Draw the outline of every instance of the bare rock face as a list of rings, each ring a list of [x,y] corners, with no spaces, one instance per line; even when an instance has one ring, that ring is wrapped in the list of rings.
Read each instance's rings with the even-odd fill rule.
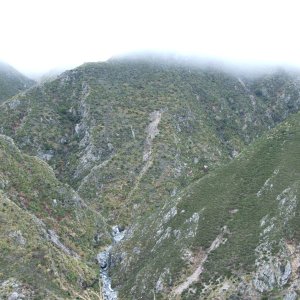
[[[283,300],[294,300],[298,299],[298,294],[293,290],[291,290],[287,292],[284,296]]]
[[[287,283],[291,277],[292,271],[292,267],[289,258],[291,254],[285,242],[282,239],[279,244],[280,249],[277,255],[272,255],[274,245],[273,244],[272,236],[278,232],[280,224],[287,224],[291,218],[295,215],[295,211],[297,204],[297,199],[295,190],[290,186],[282,191],[276,198],[278,205],[278,213],[276,217],[270,218],[269,216],[265,216],[261,221],[262,232],[260,233],[261,241],[259,245],[256,249],[257,254],[257,258],[256,262],[257,270],[253,280],[253,283],[256,289],[260,292],[270,291],[276,287],[282,288]],[[262,186],[266,189],[266,183]],[[273,184],[269,182],[271,179],[267,181],[271,185]],[[260,195],[258,192],[258,198]],[[273,174],[278,174],[278,172]]]
[[[146,138],[144,152],[143,157],[143,161],[147,161],[149,160],[152,153],[152,143],[154,139],[159,133],[158,126],[161,119],[162,113],[159,111],[155,111],[150,114],[150,119],[151,123],[148,126],[146,130],[147,137]]]
[[[29,300],[34,299],[34,292],[30,288],[28,285],[23,284],[17,280],[13,278],[10,278],[6,280],[1,282],[0,283],[0,299],[15,300]]]
[[[286,262],[286,264],[279,264],[277,260],[276,262],[272,263],[266,263],[261,265],[253,281],[253,283],[255,287],[258,291],[262,293],[266,291],[269,291],[273,289],[277,286],[282,287],[287,283],[290,278],[292,270],[291,271],[291,266],[289,261]]]
[[[17,244],[24,246],[26,243],[26,238],[24,238],[21,231],[19,230],[15,231],[14,231],[9,234],[9,237],[13,239]]]

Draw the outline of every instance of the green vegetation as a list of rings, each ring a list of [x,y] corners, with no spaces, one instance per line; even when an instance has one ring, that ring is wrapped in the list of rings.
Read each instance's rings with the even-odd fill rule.
[[[132,238],[115,250],[117,258],[119,253],[133,253],[114,270],[115,281],[124,283],[121,289],[122,299],[126,299],[132,292],[134,298],[153,299],[149,292],[153,290],[161,275],[167,270],[170,278],[164,282],[165,288],[163,293],[169,293],[197,267],[197,255],[207,250],[226,225],[227,229],[224,235],[226,242],[210,253],[204,265],[204,272],[200,279],[201,285],[194,285],[197,294],[187,293],[185,299],[194,299],[200,296],[206,298],[213,297],[209,293],[205,294],[203,286],[211,284],[211,289],[217,285],[217,280],[235,280],[235,289],[244,279],[248,285],[256,272],[257,248],[261,242],[263,229],[262,220],[267,217],[273,225],[268,234],[270,253],[266,253],[266,261],[272,255],[278,255],[282,249],[281,241],[290,242],[296,246],[299,242],[299,228],[300,224],[299,211],[299,206],[292,207],[289,197],[299,198],[300,140],[300,114],[298,113],[265,135],[250,146],[237,158],[225,166],[220,168],[188,186],[175,200],[169,202],[163,211],[157,213],[146,219],[141,217],[137,222]],[[188,260],[183,254],[188,251],[195,260],[195,265]],[[171,208],[176,209],[177,214],[169,218]],[[279,289],[275,295],[282,295]],[[134,250],[135,246],[139,248],[138,252]],[[274,295],[274,291],[270,291],[270,296]],[[139,280],[143,280],[142,286]]]
[[[78,279],[82,280],[82,283],[90,284],[94,282],[97,277],[96,272],[81,261],[60,251],[49,241],[45,237],[43,233],[43,228],[36,222],[34,217],[16,205],[2,194],[0,194],[0,218],[1,222],[0,233],[0,249],[1,253],[0,262],[0,282],[11,278],[15,278],[25,290],[31,290],[31,295],[35,299],[53,299],[70,298],[75,299],[77,294],[83,294],[78,285]],[[6,299],[13,291],[0,289],[0,295],[1,299]]]
[[[18,93],[27,89],[34,85],[34,81],[26,77],[14,69],[10,66],[2,63],[0,61],[0,103],[10,98]]]
[[[112,248],[111,273],[121,299],[148,299],[169,297],[202,264],[204,270],[182,295],[185,299],[205,298],[218,299],[217,291],[223,286],[231,286],[224,293],[228,297],[243,294],[250,298],[282,296],[285,286],[280,281],[265,288],[260,280],[260,269],[272,260],[272,269],[285,269],[287,246],[294,247],[299,241],[299,212],[293,201],[298,195],[299,114],[295,114],[300,106],[298,75],[279,70],[268,75],[252,76],[238,76],[216,68],[194,66],[180,63],[155,62],[144,59],[117,59],[102,63],[90,63],[64,73],[55,79],[33,87],[0,103],[0,175],[1,205],[0,216],[1,228],[0,298],[5,280],[17,280],[21,286],[28,286],[41,299],[65,298],[98,299],[98,276],[95,255],[111,243],[110,226],[119,225],[128,227],[132,233],[125,241]],[[245,292],[240,291],[239,286],[245,286]]]
[[[93,262],[96,251],[101,248],[101,244],[106,244],[110,239],[103,219],[96,213],[90,210],[70,187],[61,183],[56,179],[52,170],[46,163],[37,158],[22,154],[16,147],[11,139],[5,136],[0,136],[0,204],[1,236],[0,250],[1,254],[0,265],[1,272],[0,281],[11,278],[17,279],[23,286],[29,285],[37,299],[54,298],[62,297],[74,299],[74,295],[78,293],[84,295],[78,282],[84,287],[91,286],[97,282],[97,265]],[[102,233],[102,240],[99,245],[93,242],[94,235]],[[52,241],[50,232],[55,232],[54,238],[58,237],[64,248]]]
[[[295,76],[280,72],[254,79],[248,78],[241,79],[217,69],[192,67],[178,64],[162,64],[141,60],[113,60],[106,63],[90,63],[63,74],[59,78],[32,89],[26,93],[3,104],[0,111],[1,132],[12,137],[20,148],[27,153],[46,159],[53,168],[57,177],[62,181],[71,185],[89,205],[114,222],[129,224],[134,216],[131,212],[145,213],[153,211],[172,195],[203,175],[203,165],[207,165],[212,169],[233,157],[259,135],[297,110],[299,106],[299,89]],[[159,134],[155,136],[152,145],[151,163],[144,177],[142,169],[145,165],[143,158],[147,128],[150,122],[149,115],[155,111],[160,111],[162,116],[158,126]],[[269,91],[257,96],[254,92],[259,89]],[[17,106],[11,104],[18,100]]]

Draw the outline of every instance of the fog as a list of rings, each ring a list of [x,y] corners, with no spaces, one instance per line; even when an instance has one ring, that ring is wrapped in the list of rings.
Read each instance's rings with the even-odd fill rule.
[[[1,35],[0,60],[7,62],[22,72],[30,76],[46,72],[50,70],[70,68],[89,61],[103,61],[113,56],[118,56],[129,52],[151,51],[197,57],[210,60],[214,59],[235,65],[283,65],[300,67],[300,41],[298,37],[298,29],[300,28],[299,5],[297,1],[277,1],[215,0],[199,1],[153,0],[149,1],[137,0],[72,0],[25,0],[2,0],[0,4],[1,12],[0,25]]]

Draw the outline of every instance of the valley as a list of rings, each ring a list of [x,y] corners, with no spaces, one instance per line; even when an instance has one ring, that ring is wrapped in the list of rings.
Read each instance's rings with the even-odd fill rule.
[[[16,83],[7,86],[11,91],[0,88],[0,236],[0,299],[8,299],[14,293],[19,295],[17,299],[87,299],[275,299],[296,300],[299,292],[299,213],[298,202],[300,134],[300,73],[280,68],[259,73],[235,72],[224,67],[193,63],[183,60],[141,57],[122,57],[99,63],[88,63],[39,84],[27,80],[23,91],[18,90]]]

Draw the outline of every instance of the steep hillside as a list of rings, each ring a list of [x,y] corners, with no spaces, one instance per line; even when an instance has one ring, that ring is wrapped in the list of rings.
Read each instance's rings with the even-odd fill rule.
[[[0,62],[0,103],[22,91],[27,89],[34,85],[34,81],[26,77],[20,73],[10,66],[6,64]]]
[[[115,248],[111,263],[114,282],[119,284],[119,293],[120,299],[281,299],[297,299],[300,288],[299,266],[300,220],[299,192],[300,188],[300,114],[299,112],[258,140],[227,165],[219,168],[191,184],[172,200],[167,203],[161,211],[147,218],[140,216],[124,241]]]
[[[237,155],[242,148],[267,129],[284,119],[289,114],[298,110],[300,102],[298,78],[282,71],[255,79],[241,78],[216,69],[195,67],[179,64],[126,59],[99,63],[86,64],[74,70],[65,73],[55,80],[36,87],[12,99],[1,105],[0,116],[1,123],[0,132],[13,137],[20,148],[31,155],[36,155],[45,160],[54,168],[56,175],[59,179],[72,185],[87,202],[115,222],[129,224],[132,214],[153,210],[171,195],[175,196],[181,189],[205,174],[203,168],[205,164],[211,169]]]
[[[299,178],[297,158],[300,138],[299,121],[300,93],[299,74],[280,70],[257,76],[233,74],[216,67],[202,67],[176,61],[123,58],[101,63],[90,63],[64,73],[54,80],[41,83],[0,103],[0,204],[3,208],[0,214],[0,259],[0,299],[14,292],[43,299],[68,298],[95,299],[99,298],[97,259],[101,267],[104,293],[111,293],[109,300],[115,300],[115,292],[110,289],[110,273],[121,299],[161,299],[166,298],[203,299],[255,299],[262,297],[289,296],[284,300],[292,300],[299,288],[297,268],[299,233],[297,228],[299,217],[297,202]]]
[[[16,147],[11,139],[5,136],[0,136],[0,265],[0,298],[4,299],[14,292],[24,294],[25,299],[44,299],[73,298],[78,294],[83,295],[89,291],[84,292],[84,288],[94,285],[98,289],[98,274],[94,258],[99,248],[110,240],[105,223],[99,214],[90,210],[76,192],[66,185],[61,183],[56,179],[52,170],[46,163],[37,158],[22,154]]]

